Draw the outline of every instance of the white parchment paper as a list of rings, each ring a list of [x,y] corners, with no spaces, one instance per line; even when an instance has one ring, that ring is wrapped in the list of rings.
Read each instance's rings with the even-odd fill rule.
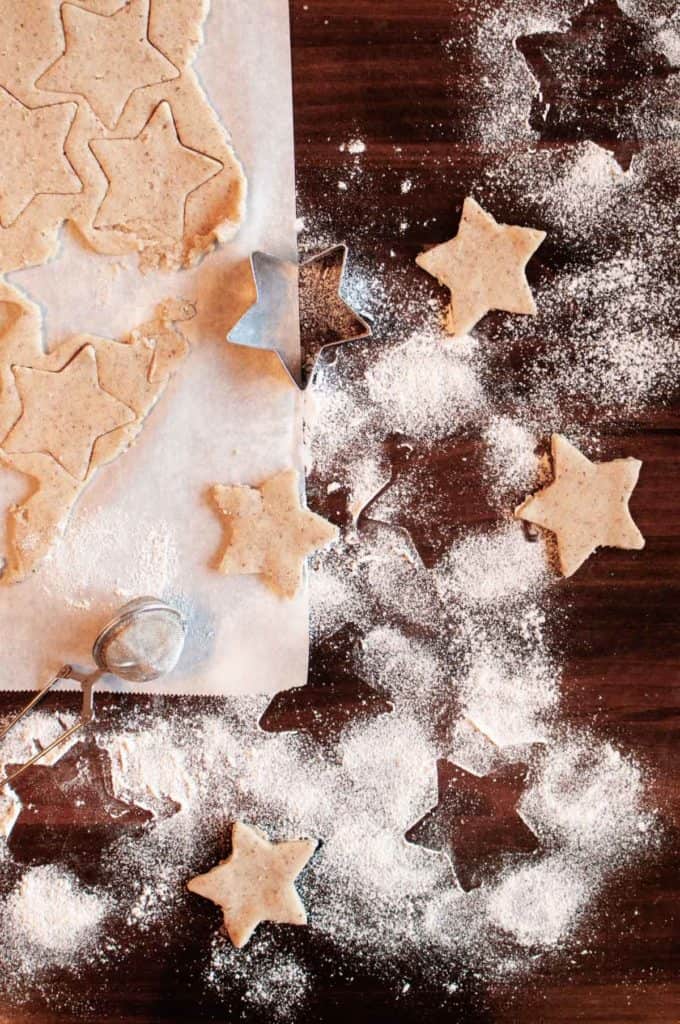
[[[235,241],[217,250],[191,271],[140,275],[136,259],[110,259],[91,252],[66,229],[58,257],[47,265],[10,275],[11,282],[44,308],[46,346],[51,349],[71,333],[86,332],[117,338],[152,316],[158,302],[172,296],[197,302],[198,318],[183,326],[193,349],[148,420],[135,447],[97,475],[77,505],[64,538],[30,581],[0,589],[0,689],[39,688],[62,663],[89,665],[92,642],[108,618],[129,599],[145,594],[166,599],[184,611],[189,623],[188,643],[177,670],[163,681],[136,688],[142,691],[191,694],[269,693],[305,682],[308,642],[307,601],[304,589],[294,601],[284,601],[271,594],[257,577],[224,578],[214,568],[222,543],[222,525],[208,497],[213,483],[257,483],[281,469],[302,464],[298,397],[270,355],[231,348],[224,340],[229,329],[254,298],[246,258],[256,248],[290,259],[296,259],[294,169],[288,1],[284,0],[214,0],[204,28],[205,40],[194,65],[216,110],[230,133],[249,180],[248,219]],[[26,480],[0,473],[0,508],[26,492]],[[115,690],[132,690],[136,687],[112,680],[102,685]],[[300,339],[291,333],[291,354],[295,356]]]

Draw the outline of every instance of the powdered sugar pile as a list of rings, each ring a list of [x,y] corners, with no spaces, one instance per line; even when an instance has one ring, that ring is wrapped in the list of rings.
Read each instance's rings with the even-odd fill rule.
[[[6,900],[4,909],[5,927],[12,935],[18,947],[25,946],[35,950],[41,959],[50,959],[53,955],[58,961],[67,955],[73,956],[96,931],[109,910],[108,901],[100,896],[83,890],[76,878],[53,865],[31,868],[24,875],[17,887]]]

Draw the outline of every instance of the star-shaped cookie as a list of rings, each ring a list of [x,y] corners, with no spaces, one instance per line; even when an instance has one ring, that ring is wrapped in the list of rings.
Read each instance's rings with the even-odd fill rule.
[[[132,139],[94,139],[90,145],[109,182],[109,187],[94,222],[95,228],[130,229],[141,237],[181,240],[184,230],[186,202],[188,195],[223,170],[221,162],[185,146],[180,141],[170,105],[164,101],[155,110],[139,135]]]
[[[286,470],[268,479],[258,488],[243,486],[215,486],[212,492],[218,508],[225,518],[227,546],[218,569],[226,575],[259,574],[274,592],[284,597],[293,597],[300,584],[302,567],[307,556],[336,539],[338,535],[337,528],[301,504],[298,474],[293,470]]]
[[[273,843],[258,829],[236,821],[232,830],[232,853],[228,858],[206,874],[195,877],[186,886],[190,891],[210,900],[223,910],[225,930],[236,949],[245,946],[258,925],[265,921],[298,925],[304,925],[308,921],[305,909],[295,888],[294,882],[317,848],[319,841],[306,839]]]
[[[22,406],[21,415],[1,445],[8,453],[49,453],[74,479],[83,480],[87,476],[94,444],[98,438],[134,421],[137,417],[134,411],[100,387],[96,355],[93,346],[85,346],[58,372],[15,366],[13,371]]]
[[[500,866],[501,858],[509,854],[530,854],[538,848],[538,840],[517,812],[517,805],[525,788],[528,766],[520,763],[505,764],[482,777],[473,774],[446,760],[439,760],[437,766],[439,799],[437,806],[411,828],[406,835],[407,841],[448,854],[458,881],[465,892],[477,887]]]
[[[115,127],[132,93],[139,88],[179,78],[179,71],[148,38],[150,0],[131,0],[110,16],[99,15],[73,3],[62,3],[61,10],[65,41],[65,52],[38,80],[37,87],[48,91],[78,95],[85,98],[101,121],[109,128]]]
[[[645,540],[631,517],[628,502],[637,482],[642,462],[633,458],[618,459],[603,463],[593,463],[563,437],[555,433],[551,439],[554,479],[552,483],[526,500],[515,511],[515,516],[555,533],[561,570],[565,577],[573,575],[589,556],[601,545],[639,551],[645,546]]]
[[[10,227],[34,198],[42,194],[72,195],[82,192],[82,184],[65,155],[64,145],[77,111],[76,104],[66,102],[30,110],[0,86],[0,136],[7,142],[0,150],[0,223],[3,228]]]
[[[472,197],[466,197],[464,204],[458,234],[451,240],[421,254],[416,259],[417,264],[437,279],[451,291],[451,303],[446,320],[446,330],[455,337],[467,334],[485,314],[494,309],[513,313],[536,315],[536,306],[525,275],[526,264],[547,236],[543,231],[511,225],[498,224]]]

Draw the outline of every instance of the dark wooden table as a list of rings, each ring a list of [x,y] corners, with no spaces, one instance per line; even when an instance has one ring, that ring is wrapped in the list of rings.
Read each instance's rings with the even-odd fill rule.
[[[362,1021],[366,1024],[459,1021],[469,1024],[518,1024],[590,1022],[670,1024],[680,1020],[680,990],[672,945],[677,938],[678,776],[677,746],[680,559],[680,455],[677,410],[666,405],[619,423],[604,440],[604,450],[634,454],[646,463],[633,503],[633,513],[648,541],[644,555],[602,552],[559,592],[571,634],[562,689],[564,721],[588,726],[633,752],[650,772],[650,803],[658,808],[666,830],[662,847],[631,875],[613,878],[601,902],[604,910],[589,928],[589,957],[555,959],[512,990],[470,982],[447,1003],[415,985],[407,1000],[395,999],[394,988],[351,963],[342,981],[337,956],[310,933],[294,935],[295,948],[318,966],[329,958],[328,984],[317,986],[307,1018],[316,1022]],[[368,267],[390,262],[395,274],[405,273],[420,248],[449,236],[464,197],[478,180],[490,155],[462,129],[474,69],[463,62],[453,66],[442,41],[474,34],[480,18],[496,6],[497,0],[476,3],[452,0],[292,0],[298,190],[302,214],[314,211],[312,231],[302,235],[303,245],[312,246],[317,237],[351,243],[353,259]],[[239,1003],[229,1006],[200,992],[195,970],[195,944],[206,941],[214,922],[208,914],[182,923],[174,946],[133,959],[123,967],[82,982],[100,990],[97,1012],[85,1017],[55,1007],[43,996],[22,1007],[0,1006],[1,1024],[76,1020],[196,1022],[239,1019]],[[358,137],[366,143],[361,181],[339,198],[336,183],[347,173],[348,161],[339,144]],[[544,267],[559,269],[566,256],[557,244],[548,246],[541,257]],[[398,182],[410,174],[418,177],[418,191],[401,195]],[[624,65],[612,57],[612,95]],[[390,342],[387,314],[377,344]],[[499,219],[512,220],[515,210],[495,209]],[[397,230],[400,217],[412,225],[404,233]],[[4,697],[0,712],[14,705]],[[342,354],[351,369],[352,353]]]

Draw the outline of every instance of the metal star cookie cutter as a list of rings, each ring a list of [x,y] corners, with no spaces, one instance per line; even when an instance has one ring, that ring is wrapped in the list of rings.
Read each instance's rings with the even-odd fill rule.
[[[148,682],[160,678],[174,669],[182,653],[186,635],[186,623],[178,611],[159,599],[144,597],[130,602],[124,606],[99,634],[94,643],[92,653],[96,668],[92,673],[81,673],[69,665],[64,666],[9,723],[0,733],[0,742],[33,709],[39,704],[59,680],[74,680],[81,685],[83,696],[81,715],[78,721],[9,776],[0,779],[0,790],[30,767],[62,744],[94,719],[93,687],[107,674],[132,682]]]
[[[353,340],[360,340],[372,335],[370,324],[342,298],[342,285],[349,248],[343,243],[331,247],[299,264],[280,259],[266,252],[256,251],[250,257],[251,270],[256,290],[256,301],[227,335],[229,343],[275,352],[288,376],[297,388],[304,390],[313,378],[320,355],[325,350]],[[301,357],[291,360],[286,342],[296,333],[300,336]]]

